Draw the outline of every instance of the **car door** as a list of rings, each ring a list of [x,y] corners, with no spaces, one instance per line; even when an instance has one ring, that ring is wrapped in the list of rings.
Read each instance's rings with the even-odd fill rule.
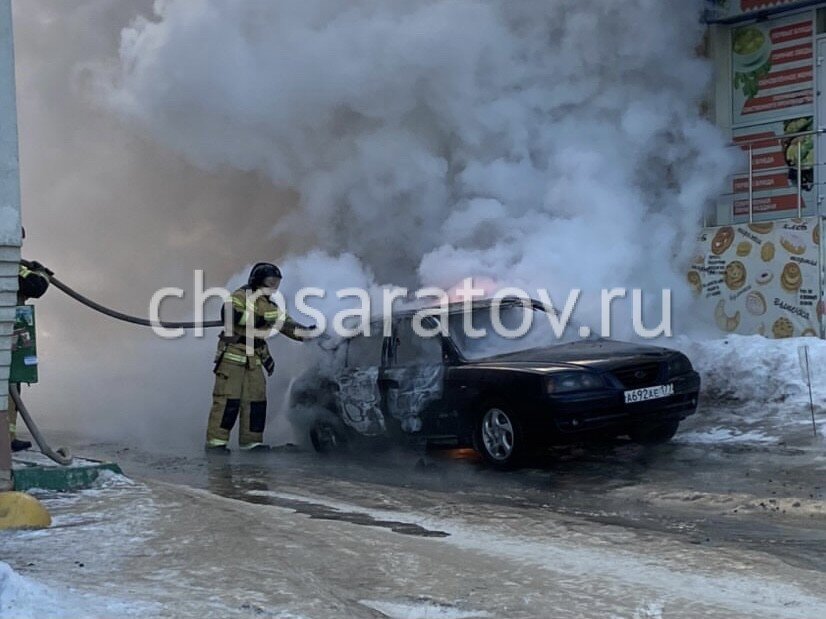
[[[342,422],[363,436],[378,436],[387,432],[381,408],[381,393],[379,387],[379,377],[388,346],[389,339],[385,337],[381,330],[374,329],[370,336],[357,336],[347,340],[344,367],[337,373],[335,378],[339,393],[339,404]]]
[[[384,394],[384,409],[388,418],[397,422],[404,433],[440,434],[445,432],[443,412],[444,380],[443,344],[441,336],[421,337],[413,331],[411,318],[402,318],[394,324],[392,340],[389,345],[387,363],[380,380]]]

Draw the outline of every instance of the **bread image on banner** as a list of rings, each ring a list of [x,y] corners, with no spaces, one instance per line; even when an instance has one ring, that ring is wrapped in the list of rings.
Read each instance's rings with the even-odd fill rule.
[[[688,272],[687,276],[687,280],[691,289],[694,294],[700,294],[702,290],[702,279],[699,272],[694,270]]]
[[[725,283],[728,288],[732,290],[737,290],[743,287],[746,281],[747,273],[746,268],[742,261],[733,261],[727,265],[725,272]]]
[[[820,273],[820,220],[816,217],[739,224],[705,229],[698,238],[698,251],[703,257],[686,270],[687,283],[700,307],[722,333],[759,334],[771,338],[786,338],[807,335],[821,335],[822,308],[818,305]]]
[[[727,226],[718,230],[711,242],[711,250],[713,254],[718,256],[724,253],[731,245],[734,239],[734,228]]]
[[[806,243],[804,238],[800,235],[792,233],[782,233],[780,239],[780,245],[791,254],[798,256],[803,255],[806,251]]]
[[[767,303],[763,294],[757,291],[751,291],[746,297],[746,310],[751,314],[755,316],[763,316],[767,310]]]
[[[794,336],[794,326],[788,318],[784,317],[779,317],[773,324],[772,329],[772,333],[775,339],[782,339],[789,338]]]
[[[757,276],[755,280],[757,284],[762,286],[767,285],[774,279],[774,274],[770,271],[763,271]]]
[[[773,222],[762,222],[758,223],[754,223],[748,224],[748,228],[753,232],[760,234],[768,234],[772,232],[773,228]]]
[[[720,300],[717,305],[715,311],[715,320],[718,327],[724,331],[728,332],[732,332],[736,331],[740,323],[740,312],[738,311],[730,316],[725,313],[725,300]]]
[[[784,290],[788,292],[795,292],[799,290],[802,284],[802,273],[799,265],[794,262],[789,262],[784,267],[781,276],[781,285]]]

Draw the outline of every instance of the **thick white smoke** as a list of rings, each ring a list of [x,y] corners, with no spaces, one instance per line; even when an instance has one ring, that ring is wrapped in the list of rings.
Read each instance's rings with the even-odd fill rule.
[[[698,20],[700,0],[430,0],[243,0],[180,0],[113,2],[109,0],[14,0],[14,10],[26,256],[52,266],[63,280],[102,303],[143,315],[152,292],[163,286],[191,286],[192,269],[205,268],[209,287],[224,284],[249,263],[277,259],[286,273],[285,294],[304,284],[322,287],[435,284],[451,286],[468,274],[504,285],[548,286],[559,303],[569,287],[680,285],[702,205],[717,192],[729,162],[717,131],[697,114],[711,68],[694,54],[702,33]],[[204,340],[159,341],[150,331],[108,320],[53,291],[37,302],[42,383],[24,393],[38,420],[89,435],[113,435],[155,443],[201,446],[210,399],[214,331]],[[271,388],[270,440],[284,439],[281,400],[290,377],[300,373],[307,348],[277,337],[272,346],[279,368]],[[172,320],[192,317],[190,305],[173,300],[164,312]],[[587,304],[576,318],[596,323]]]
[[[487,0],[245,0],[157,0],[154,19],[137,18],[122,34],[119,68],[109,77],[106,98],[112,107],[203,168],[262,171],[276,184],[297,191],[299,207],[272,225],[277,239],[296,234],[333,256],[349,251],[382,283],[450,286],[466,276],[488,277],[501,284],[548,288],[564,296],[574,288],[681,286],[703,207],[719,192],[732,163],[719,132],[699,115],[711,68],[695,51],[702,38],[701,0]],[[318,285],[311,268],[331,261],[316,253],[287,263],[299,284]],[[365,273],[352,273],[344,279],[363,280]]]

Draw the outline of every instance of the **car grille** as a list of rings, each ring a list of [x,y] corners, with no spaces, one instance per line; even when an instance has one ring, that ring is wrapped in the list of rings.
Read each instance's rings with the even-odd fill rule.
[[[651,364],[638,365],[613,371],[613,375],[619,380],[626,389],[631,389],[658,384],[661,374],[661,364],[657,363],[649,363]]]

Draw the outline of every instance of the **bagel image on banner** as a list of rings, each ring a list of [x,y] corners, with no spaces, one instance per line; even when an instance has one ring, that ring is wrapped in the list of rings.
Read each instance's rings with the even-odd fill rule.
[[[821,316],[819,263],[820,227],[818,218],[801,218],[705,229],[700,236],[700,247],[687,276],[689,285],[719,329],[724,333],[759,334],[775,339],[804,336],[820,336],[820,320]]]

